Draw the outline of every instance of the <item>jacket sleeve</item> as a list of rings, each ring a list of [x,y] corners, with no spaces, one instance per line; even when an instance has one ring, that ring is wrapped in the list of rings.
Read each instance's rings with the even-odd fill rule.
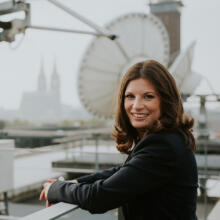
[[[106,179],[111,176],[120,169],[120,166],[118,166],[116,167],[111,168],[101,171],[97,172],[93,174],[82,176],[76,179],[79,183],[85,182],[88,183],[92,183],[98,180],[102,179]]]
[[[116,172],[107,179],[98,180],[91,184],[85,183],[74,184],[58,181],[53,183],[50,188],[48,194],[48,199],[50,203],[61,202],[73,203],[84,209],[89,211],[92,213],[102,213],[122,205],[128,202],[138,196],[143,195],[143,193],[149,192],[155,190],[172,181],[175,174],[175,161],[176,159],[174,153],[165,140],[153,142],[148,146],[142,148],[136,152],[131,159]]]

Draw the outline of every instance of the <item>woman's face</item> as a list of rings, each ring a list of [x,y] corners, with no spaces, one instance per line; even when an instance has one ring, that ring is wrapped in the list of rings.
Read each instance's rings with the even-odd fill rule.
[[[125,91],[124,106],[126,112],[132,126],[137,129],[140,134],[144,128],[148,128],[151,127],[156,120],[159,119],[161,113],[160,112],[160,99],[152,83],[146,79],[142,78],[138,78],[129,82]]]

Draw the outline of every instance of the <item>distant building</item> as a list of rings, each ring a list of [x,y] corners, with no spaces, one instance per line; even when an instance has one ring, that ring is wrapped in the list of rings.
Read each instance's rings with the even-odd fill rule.
[[[43,63],[41,63],[41,67],[40,72],[38,78],[37,90],[32,92],[24,92],[21,100],[20,107],[20,118],[32,121],[47,122],[56,122],[61,120],[62,118],[62,106],[60,98],[60,79],[59,75],[57,71],[56,65],[54,62],[54,66],[50,81],[50,87],[47,86],[46,76],[45,76]]]
[[[44,66],[42,61],[40,69],[40,72],[38,76],[37,87],[36,91],[28,92],[23,93],[20,105],[19,114],[18,118],[38,123],[54,123],[58,122],[62,120],[81,119],[87,119],[91,117],[84,109],[80,108],[74,108],[62,103],[61,98],[60,92],[61,88],[61,84],[60,77],[57,70],[56,63],[54,63],[52,74],[48,83],[47,82],[44,70]]]

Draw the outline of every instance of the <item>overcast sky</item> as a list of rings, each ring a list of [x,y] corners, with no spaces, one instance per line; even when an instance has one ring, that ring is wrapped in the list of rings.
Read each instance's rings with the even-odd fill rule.
[[[52,72],[52,67],[55,60],[57,64],[57,69],[61,77],[61,95],[63,103],[74,106],[79,106],[80,104],[76,88],[76,81],[79,64],[87,47],[92,39],[90,36],[35,30],[28,29],[22,41],[18,47],[20,38],[15,41],[12,45],[0,41],[0,107],[8,109],[18,109],[23,91],[32,91],[36,89],[41,60],[44,59],[45,73],[48,80]],[[197,40],[195,51],[195,55],[193,65],[193,70],[207,77],[216,91],[220,94],[220,72],[219,68],[220,58],[220,28],[219,24],[220,16],[220,0],[183,0],[184,6],[182,9],[181,45],[182,49],[186,48],[193,40]],[[126,13],[133,12],[148,12],[147,4],[147,0],[89,0],[62,0],[62,3],[88,18],[97,24],[102,26],[119,16]],[[31,24],[35,25],[54,26],[56,27],[90,30],[90,28],[73,18],[47,1],[41,0],[33,0],[31,4],[32,8]],[[206,92],[206,86],[204,82],[199,89]]]

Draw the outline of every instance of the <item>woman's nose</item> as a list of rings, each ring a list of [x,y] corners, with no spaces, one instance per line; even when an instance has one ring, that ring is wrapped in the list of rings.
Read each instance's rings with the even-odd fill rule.
[[[133,105],[133,109],[142,109],[144,106],[144,104],[142,100],[138,98],[137,97],[134,101]]]

